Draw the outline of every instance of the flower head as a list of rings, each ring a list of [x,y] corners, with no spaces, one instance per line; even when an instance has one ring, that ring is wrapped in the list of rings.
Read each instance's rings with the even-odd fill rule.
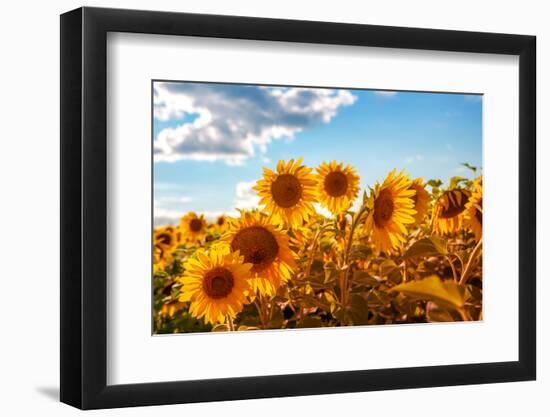
[[[432,229],[435,234],[444,235],[452,234],[457,232],[463,227],[464,214],[469,198],[470,194],[466,189],[457,188],[442,192],[436,202],[433,210],[432,223]]]
[[[254,188],[258,193],[261,199],[260,203],[272,216],[275,221],[284,223],[294,228],[301,226],[303,221],[307,221],[311,215],[315,215],[315,210],[312,204],[315,202],[315,188],[316,182],[311,169],[303,165],[301,158],[297,160],[292,159],[286,163],[282,160],[277,163],[277,172],[264,168],[263,178],[257,182]]]
[[[190,212],[181,218],[180,225],[181,239],[185,241],[190,241],[195,242],[203,237],[206,231],[207,225],[206,221],[203,216],[197,216],[197,214],[193,212]]]
[[[407,233],[406,225],[414,223],[415,219],[414,200],[415,190],[411,188],[411,182],[403,172],[396,174],[395,168],[387,177],[381,185],[377,184],[371,193],[368,203],[370,209],[365,224],[365,229],[371,236],[376,252],[389,252],[401,246],[406,239],[405,237]]]
[[[483,205],[482,182],[482,177],[478,177],[473,184],[473,191],[465,208],[465,219],[468,226],[475,236],[476,240],[480,240],[482,235],[483,215]]]
[[[329,164],[323,162],[317,169],[317,192],[319,201],[322,206],[327,208],[334,214],[338,214],[344,212],[350,208],[359,191],[359,177],[353,167],[332,160]]]
[[[289,247],[289,238],[281,229],[273,224],[267,216],[257,211],[247,212],[243,211],[240,218],[232,221],[229,231],[223,236],[224,241],[228,242],[233,251],[238,251],[244,257],[244,261],[252,264],[251,272],[252,276],[251,284],[254,290],[266,295],[274,295],[281,283],[289,280],[296,265],[292,252]]]
[[[243,257],[237,252],[231,252],[227,245],[217,245],[207,252],[203,249],[199,249],[184,265],[185,271],[184,276],[178,280],[183,284],[182,294],[178,301],[185,302],[190,301],[189,313],[198,318],[204,317],[205,322],[214,324],[225,322],[227,316],[234,318],[243,309],[243,305],[247,302],[247,294],[250,288],[249,283],[251,264],[243,262]]]
[[[415,224],[421,224],[428,211],[430,203],[431,198],[430,194],[426,190],[422,178],[416,178],[411,184],[410,188],[414,190],[416,194],[412,197],[414,204],[414,209],[416,212],[414,216]]]
[[[171,226],[165,226],[154,230],[153,235],[154,245],[161,247],[165,251],[169,251],[173,249],[177,244],[177,232],[175,228]]]

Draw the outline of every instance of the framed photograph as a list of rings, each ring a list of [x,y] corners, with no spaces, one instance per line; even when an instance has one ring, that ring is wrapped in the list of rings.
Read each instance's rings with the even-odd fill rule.
[[[61,15],[61,402],[86,409],[534,380],[536,376],[536,244],[535,37],[530,36],[241,17],[92,8],[85,7]]]

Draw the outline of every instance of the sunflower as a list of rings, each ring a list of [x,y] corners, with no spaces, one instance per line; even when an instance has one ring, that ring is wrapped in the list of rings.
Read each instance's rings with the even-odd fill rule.
[[[483,208],[482,181],[482,177],[478,177],[473,184],[473,191],[467,204],[466,204],[464,216],[467,224],[475,236],[476,240],[480,240],[482,235],[483,213]]]
[[[227,222],[226,216],[224,215],[220,215],[216,220],[216,225],[219,227],[223,227]]]
[[[359,190],[359,177],[353,167],[339,163],[333,160],[328,164],[324,162],[317,168],[317,193],[320,205],[327,208],[334,214],[338,214],[349,209],[357,195]]]
[[[185,263],[185,275],[178,280],[183,284],[182,291],[179,301],[184,302],[191,301],[189,313],[195,317],[200,318],[204,317],[205,323],[224,323],[227,316],[234,318],[243,309],[243,305],[248,302],[246,295],[250,288],[249,282],[251,263],[243,263],[243,257],[237,252],[231,252],[227,245],[219,245],[207,252],[203,249],[197,250],[192,258]]]
[[[429,193],[425,189],[422,178],[417,178],[411,183],[410,189],[415,190],[415,194],[412,198],[414,203],[414,208],[416,212],[414,216],[415,224],[421,224],[428,210],[431,197]]]
[[[434,207],[432,219],[432,229],[434,234],[445,235],[454,233],[458,231],[462,228],[466,206],[469,200],[470,194],[467,190],[459,188],[448,190],[443,192],[437,200]]]
[[[401,172],[396,175],[395,169],[388,174],[382,185],[377,183],[369,198],[368,205],[370,208],[365,224],[365,231],[371,235],[376,252],[389,252],[398,247],[406,240],[405,236],[407,232],[406,226],[414,223],[415,219],[414,200],[415,190],[411,188],[411,182],[406,175]]]
[[[153,257],[154,273],[164,269],[166,265],[167,259],[171,254],[173,250],[178,244],[177,230],[172,226],[163,226],[165,227],[156,228],[153,233]]]
[[[167,226],[154,230],[154,244],[159,246],[163,248],[163,250],[168,251],[172,249],[176,246],[178,242],[177,237],[177,233],[175,228],[171,226]]]
[[[189,212],[188,214],[181,218],[180,224],[181,240],[186,241],[195,241],[200,240],[206,231],[207,225],[206,221],[202,215],[200,217],[193,212]]]
[[[316,201],[315,190],[316,181],[311,169],[301,164],[303,159],[299,158],[297,161],[291,160],[286,163],[280,159],[277,165],[277,172],[264,168],[263,178],[257,182],[254,188],[258,193],[261,199],[259,204],[265,207],[268,212],[272,214],[273,218],[276,222],[283,222],[294,228],[301,226],[304,220],[307,221],[310,216],[315,215],[315,210],[312,204]]]
[[[233,251],[239,251],[244,257],[245,262],[253,264],[251,271],[253,278],[251,282],[254,292],[258,291],[262,294],[270,296],[275,294],[281,283],[290,280],[292,270],[297,267],[292,252],[289,247],[289,237],[278,227],[273,224],[267,216],[257,211],[246,212],[242,210],[240,218],[232,221],[229,231],[223,236],[223,240],[229,243]]]
[[[153,249],[153,272],[158,272],[164,269],[166,264],[166,252],[163,248],[163,247],[157,244],[154,244]]]
[[[216,218],[216,220],[213,224],[213,228],[218,232],[222,233],[223,232],[227,229],[228,223],[229,218],[227,216],[222,214]]]

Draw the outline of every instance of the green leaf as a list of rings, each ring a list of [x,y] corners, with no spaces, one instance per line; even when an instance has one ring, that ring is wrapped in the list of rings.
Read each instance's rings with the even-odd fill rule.
[[[452,176],[449,182],[449,187],[450,189],[457,188],[460,184],[460,183],[469,181],[466,178],[458,176]]]
[[[322,322],[320,317],[310,316],[306,316],[299,325],[298,327],[303,328],[315,328],[322,327]]]
[[[403,276],[402,272],[400,268],[396,268],[389,273],[386,279],[394,284],[398,284],[402,282],[403,280]]]
[[[432,302],[428,302],[426,308],[427,321],[432,322],[450,322],[457,321],[447,309],[442,308],[436,304]]]
[[[317,259],[314,259],[312,263],[311,270],[312,273],[319,273],[323,271],[323,262]]]
[[[350,256],[352,260],[369,258],[372,254],[373,252],[371,247],[367,245],[359,244],[352,246]]]
[[[449,308],[460,309],[464,306],[466,299],[465,288],[452,281],[442,281],[436,274],[429,277],[418,281],[412,281],[395,286],[389,291],[396,292],[400,292],[409,297],[434,302],[440,306]]]
[[[212,328],[212,332],[225,332],[229,331],[229,326],[226,324],[218,324]]]
[[[260,330],[260,328],[258,327],[252,326],[240,325],[237,330],[240,331],[247,331],[256,330]]]
[[[369,315],[369,309],[367,301],[359,294],[353,294],[350,301],[349,310],[350,316],[352,320],[355,325],[367,324]]]
[[[464,162],[459,165],[461,165],[467,168],[473,172],[474,174],[474,176],[477,172],[477,167],[474,166],[468,163]]]
[[[357,270],[353,272],[353,274],[352,281],[357,284],[368,286],[374,286],[378,285],[381,281],[376,278],[372,276],[367,272],[365,271]]]
[[[370,306],[376,305],[377,306],[381,306],[390,303],[391,299],[391,298],[387,293],[383,291],[372,290],[367,293],[367,298],[366,296],[367,301]]]
[[[421,239],[414,243],[406,252],[404,256],[406,258],[423,256],[438,255],[446,255],[447,253],[445,240],[442,238],[434,235],[429,237]]]
[[[284,322],[284,318],[283,314],[279,309],[278,311],[274,313],[272,318],[271,319],[268,324],[268,328],[273,329],[278,329],[282,328]]]
[[[387,277],[391,272],[397,268],[397,266],[395,262],[391,259],[386,259],[385,261],[380,264],[380,276],[383,277]]]
[[[332,262],[327,262],[324,267],[325,277],[324,283],[328,283],[334,281],[338,276],[341,271],[340,271],[335,263],[331,261]]]
[[[472,285],[468,285],[467,288],[468,288],[469,296],[468,298],[470,302],[477,303],[481,303],[482,299],[482,289],[478,287]]]
[[[319,243],[319,246],[322,252],[327,252],[331,250],[334,245],[334,241],[331,239],[321,239]]]
[[[443,183],[441,180],[437,179],[432,179],[427,182],[427,185],[431,186],[432,188],[436,188],[440,187]]]

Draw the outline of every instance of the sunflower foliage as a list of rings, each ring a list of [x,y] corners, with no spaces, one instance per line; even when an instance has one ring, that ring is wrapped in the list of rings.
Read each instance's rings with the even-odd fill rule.
[[[209,223],[201,214],[186,213],[177,225],[157,226],[153,234],[153,320],[155,333],[213,332],[439,322],[482,320],[482,177],[477,175],[480,169],[464,163],[475,178],[453,177],[445,184],[439,179],[410,178],[405,172],[393,170],[382,180],[361,190],[359,177],[354,167],[342,162],[331,161],[314,168],[305,166],[301,159],[279,162],[274,170],[264,169],[254,188],[260,199],[260,208],[253,210],[238,210],[235,216],[223,215]]]

